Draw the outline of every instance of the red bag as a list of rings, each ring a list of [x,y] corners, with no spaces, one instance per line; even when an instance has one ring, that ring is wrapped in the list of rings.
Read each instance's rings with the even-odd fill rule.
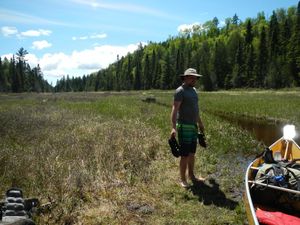
[[[256,215],[259,222],[266,225],[299,225],[300,223],[300,218],[280,212],[272,211],[265,211],[261,209],[257,209],[259,210],[256,210]]]

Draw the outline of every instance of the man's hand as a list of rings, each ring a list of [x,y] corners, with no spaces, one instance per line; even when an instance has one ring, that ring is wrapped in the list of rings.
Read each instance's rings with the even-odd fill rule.
[[[170,136],[171,137],[175,137],[176,139],[176,136],[177,132],[175,128],[172,128],[172,130]]]

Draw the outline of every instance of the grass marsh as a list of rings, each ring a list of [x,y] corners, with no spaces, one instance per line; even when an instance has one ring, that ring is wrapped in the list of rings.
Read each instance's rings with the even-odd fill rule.
[[[299,125],[299,110],[294,106],[299,105],[299,92],[253,92],[249,93],[241,91],[232,92],[200,93],[200,106],[206,129],[206,135],[209,146],[206,150],[198,148],[195,169],[197,174],[208,177],[205,183],[192,186],[190,190],[184,190],[178,186],[178,159],[172,158],[167,145],[167,140],[170,130],[170,116],[173,92],[149,91],[147,92],[100,93],[23,94],[0,95],[0,174],[1,178],[0,193],[4,193],[10,186],[17,186],[23,189],[26,196],[39,198],[42,204],[50,202],[49,208],[38,213],[35,219],[39,224],[244,224],[246,219],[241,196],[243,188],[243,179],[247,162],[252,159],[253,155],[262,150],[263,146],[248,133],[215,116],[211,112],[219,110],[233,114],[290,121]],[[156,98],[157,103],[147,103],[142,101],[143,97],[152,95]]]

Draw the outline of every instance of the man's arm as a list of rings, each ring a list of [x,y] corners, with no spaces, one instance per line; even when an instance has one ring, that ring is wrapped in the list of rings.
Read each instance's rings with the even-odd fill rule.
[[[176,126],[177,114],[181,104],[181,101],[174,101],[173,103],[171,115],[171,120],[172,126],[171,137],[174,136],[172,137],[176,137]]]
[[[198,115],[197,124],[198,124],[198,128],[201,133],[204,133],[204,126],[200,117],[200,115]]]

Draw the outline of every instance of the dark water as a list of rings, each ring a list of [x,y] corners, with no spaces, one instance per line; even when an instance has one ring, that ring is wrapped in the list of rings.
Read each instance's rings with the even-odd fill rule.
[[[243,129],[251,133],[255,138],[257,140],[263,143],[267,146],[269,146],[277,140],[283,136],[283,128],[286,124],[282,122],[273,120],[259,120],[254,118],[243,116],[239,116],[222,112],[209,112],[215,115],[222,119],[227,121],[231,123],[232,125],[239,126]],[[248,166],[254,159],[256,155],[250,155],[235,154],[224,156],[226,157],[219,166],[218,171],[226,171],[227,168],[230,168],[230,172],[232,177],[238,177],[242,174],[245,174]],[[244,184],[242,181],[240,184],[230,190],[230,194],[231,198],[241,201],[244,191]],[[297,135],[294,140],[299,144],[300,142],[299,128],[296,127],[296,133]],[[218,174],[213,174],[218,178],[222,176],[222,173]],[[235,165],[236,166],[232,167],[232,159],[235,159]]]
[[[258,119],[251,117],[241,116],[237,116],[233,114],[227,113],[220,111],[216,112],[216,111],[210,112],[209,113],[219,117],[230,122],[231,124],[239,126],[245,130],[251,133],[255,138],[257,140],[263,143],[267,146],[269,146],[277,140],[283,136],[283,128],[286,124],[286,123],[274,120],[266,120]],[[296,127],[296,136],[293,140],[300,146],[300,127]],[[157,101],[153,101],[153,103],[170,108],[172,105],[164,103]]]
[[[228,121],[233,124],[237,125],[248,131],[252,133],[256,139],[257,140],[262,142],[266,145],[269,146],[277,140],[283,136],[283,128],[286,124],[282,122],[275,121],[269,120],[258,120],[253,118],[247,117],[239,117],[235,116],[232,114],[228,114],[217,112],[219,113],[213,113],[217,116]],[[296,134],[298,134],[294,139],[299,145],[300,141],[299,129],[296,128]]]

